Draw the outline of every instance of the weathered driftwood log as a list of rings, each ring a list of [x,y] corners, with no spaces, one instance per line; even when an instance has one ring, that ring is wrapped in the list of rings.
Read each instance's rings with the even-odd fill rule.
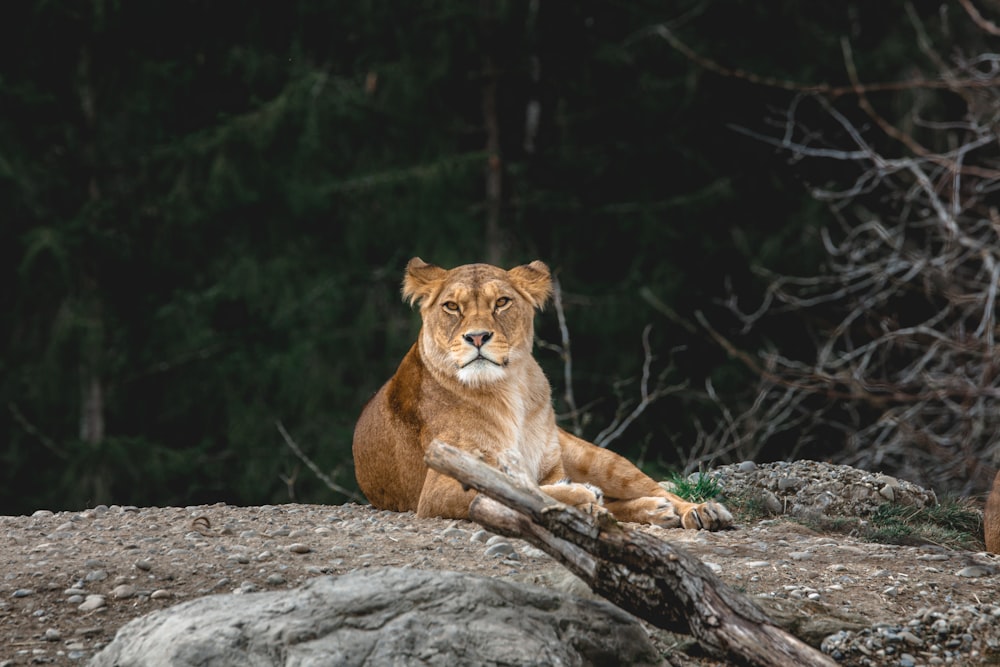
[[[527,540],[560,561],[599,594],[637,616],[661,628],[693,635],[709,654],[746,664],[779,667],[800,667],[804,665],[836,665],[834,661],[773,624],[767,616],[746,597],[722,582],[699,560],[667,542],[617,523],[607,512],[590,515],[556,501],[537,488],[480,461],[473,456],[437,440],[429,447],[425,459],[428,467],[453,477],[479,492],[470,509],[471,518],[494,532]]]

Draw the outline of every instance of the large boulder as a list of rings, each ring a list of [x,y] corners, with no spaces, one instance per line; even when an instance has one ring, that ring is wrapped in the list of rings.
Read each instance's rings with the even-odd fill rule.
[[[467,574],[386,567],[315,579],[291,591],[214,595],[193,600],[137,618],[120,629],[113,641],[91,660],[90,667],[214,667],[439,665],[653,665],[662,662],[641,625],[634,618],[605,601],[583,599],[540,588]]]

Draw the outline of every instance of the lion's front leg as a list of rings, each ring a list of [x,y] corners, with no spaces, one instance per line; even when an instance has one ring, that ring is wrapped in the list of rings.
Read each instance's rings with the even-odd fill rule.
[[[602,506],[603,495],[600,489],[590,484],[561,481],[556,483],[539,485],[542,491],[556,500],[566,505],[572,506],[589,514],[597,515],[606,511]]]
[[[684,500],[675,495],[664,491],[662,496],[648,496],[632,499],[607,501],[605,506],[615,517],[622,521],[653,524],[669,528],[717,530],[730,526],[733,520],[732,515],[725,506],[718,502],[692,503]]]
[[[463,489],[463,485],[453,478],[433,470],[428,469],[419,498],[416,512],[418,517],[437,517],[457,519],[469,519],[469,507],[477,492],[473,490]]]
[[[631,522],[646,523],[677,528],[717,530],[730,526],[734,518],[725,506],[717,502],[691,503],[667,491],[623,457],[560,430],[559,435],[563,466],[570,479],[577,482],[588,482],[601,488],[605,495],[605,506],[618,520]]]

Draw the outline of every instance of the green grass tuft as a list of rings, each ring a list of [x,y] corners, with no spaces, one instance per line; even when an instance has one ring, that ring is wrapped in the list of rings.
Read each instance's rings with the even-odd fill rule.
[[[722,493],[722,487],[714,478],[701,472],[694,481],[675,472],[668,480],[675,494],[690,502],[700,503],[716,499]]]

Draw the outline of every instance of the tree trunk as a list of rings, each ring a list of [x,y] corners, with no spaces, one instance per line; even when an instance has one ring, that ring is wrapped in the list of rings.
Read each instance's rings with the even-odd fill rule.
[[[744,664],[775,667],[834,666],[834,661],[773,624],[769,618],[745,596],[730,588],[694,557],[669,543],[616,522],[609,513],[601,512],[592,516],[558,502],[524,479],[519,484],[512,477],[451,446],[435,440],[424,457],[428,466],[480,492],[470,507],[470,517],[494,532],[525,539],[559,560],[598,593],[628,611],[661,628],[693,635],[710,655]]]
[[[498,73],[494,56],[492,52],[496,43],[496,9],[493,0],[481,0],[481,21],[487,49],[483,65],[482,108],[486,140],[487,163],[485,173],[486,226],[485,230],[486,254],[486,262],[499,266],[503,260],[503,236],[501,228],[502,188],[503,167],[500,142],[500,129],[497,100]]]
[[[104,347],[104,318],[99,286],[88,259],[84,257],[81,261],[78,293],[76,297],[82,311],[82,323],[79,369],[80,375],[80,440],[95,453],[96,463],[90,467],[84,476],[90,489],[86,491],[89,501],[94,504],[110,502],[110,474],[98,451],[105,439],[105,389],[102,375]],[[91,46],[86,42],[81,49],[77,75],[77,89],[84,126],[84,162],[90,169],[87,186],[87,207],[97,211],[101,197],[97,164],[97,92],[94,82]],[[92,220],[88,224],[96,226],[96,222]]]

